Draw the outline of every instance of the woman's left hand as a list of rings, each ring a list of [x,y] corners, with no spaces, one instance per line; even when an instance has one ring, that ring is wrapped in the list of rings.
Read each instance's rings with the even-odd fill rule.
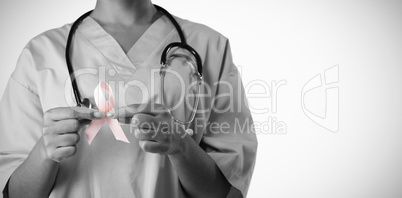
[[[174,122],[170,114],[164,105],[153,103],[149,103],[145,104],[135,104],[113,110],[107,113],[107,117],[117,119],[121,122],[132,125],[131,128],[134,128],[135,136],[139,141],[139,145],[145,152],[156,153],[163,155],[174,155],[180,153],[183,146],[182,142],[187,134],[181,125]]]

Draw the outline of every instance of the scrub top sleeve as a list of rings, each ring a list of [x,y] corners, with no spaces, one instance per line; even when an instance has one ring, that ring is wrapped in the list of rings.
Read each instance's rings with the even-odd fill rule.
[[[0,188],[3,193],[0,193],[0,197],[7,192],[6,191],[5,187],[10,177],[15,170],[26,158],[42,134],[43,114],[39,98],[37,94],[33,91],[34,84],[26,84],[33,78],[29,76],[35,74],[31,71],[30,58],[24,51],[17,64],[17,67],[10,78],[0,103]]]
[[[247,192],[250,182],[255,164],[257,145],[256,135],[254,131],[252,117],[248,107],[241,78],[237,69],[232,60],[229,43],[227,42],[221,68],[222,77],[218,80],[218,84],[216,88],[216,94],[213,100],[213,106],[200,145],[213,159],[231,185],[240,191],[242,195],[235,196],[235,191],[232,187],[230,197],[246,197]]]

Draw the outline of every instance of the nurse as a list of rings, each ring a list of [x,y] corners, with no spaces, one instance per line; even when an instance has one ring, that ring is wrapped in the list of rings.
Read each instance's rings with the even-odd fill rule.
[[[158,73],[160,57],[166,44],[181,41],[177,31],[168,16],[157,10],[150,0],[98,0],[94,11],[82,21],[75,34],[71,54],[78,89],[83,98],[89,98],[91,106],[96,106],[94,90],[101,81],[108,82],[114,94],[116,109],[105,114],[93,108],[77,107],[72,95],[71,83],[64,57],[67,37],[72,24],[47,31],[32,39],[24,49],[9,81],[0,104],[0,188],[4,197],[130,197],[145,198],[170,197],[246,197],[255,163],[257,141],[253,130],[251,114],[244,99],[244,92],[238,71],[233,63],[228,38],[205,26],[174,16],[183,31],[188,44],[198,52],[202,60],[203,78],[202,94],[197,113],[190,127],[194,133],[188,135],[181,126],[174,123],[166,107],[155,102],[162,97],[158,91],[152,91],[160,81]],[[89,145],[84,132],[90,122],[106,117],[119,120],[127,141],[116,141],[110,127],[105,122]],[[178,116],[185,115],[186,108],[178,108]],[[131,123],[123,123],[128,117]],[[161,123],[167,125],[158,128]]]

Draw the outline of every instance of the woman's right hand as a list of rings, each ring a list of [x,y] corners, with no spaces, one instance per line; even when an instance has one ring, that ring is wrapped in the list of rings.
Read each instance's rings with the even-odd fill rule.
[[[42,139],[42,153],[42,157],[58,162],[62,161],[62,160],[72,156],[75,154],[77,149],[76,146],[80,139],[79,131],[82,125],[87,124],[92,120],[99,119],[105,117],[104,113],[91,109],[83,107],[61,107],[57,108],[51,109],[44,113],[44,125]]]

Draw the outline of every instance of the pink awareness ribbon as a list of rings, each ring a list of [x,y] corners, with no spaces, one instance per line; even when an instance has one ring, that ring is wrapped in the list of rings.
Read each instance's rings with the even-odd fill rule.
[[[99,131],[105,121],[107,122],[115,138],[118,140],[129,143],[129,142],[122,129],[118,122],[118,120],[116,119],[109,118],[105,116],[104,118],[96,120],[92,120],[85,132],[89,145],[91,143],[96,135]],[[101,81],[94,91],[94,96],[95,102],[100,112],[106,113],[114,109],[115,109],[115,103],[112,90],[110,86],[105,82]],[[109,96],[107,100],[103,92],[103,90]]]

